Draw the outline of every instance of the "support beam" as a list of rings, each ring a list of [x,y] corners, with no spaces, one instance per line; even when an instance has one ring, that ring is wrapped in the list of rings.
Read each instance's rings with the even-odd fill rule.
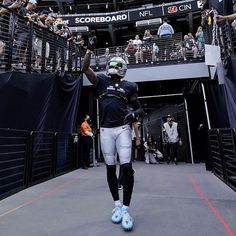
[[[191,133],[190,128],[189,120],[188,111],[188,107],[186,98],[184,98],[185,109],[186,113],[187,125],[188,133],[189,141],[190,151],[191,159],[191,163],[194,164],[193,152],[192,147]]]

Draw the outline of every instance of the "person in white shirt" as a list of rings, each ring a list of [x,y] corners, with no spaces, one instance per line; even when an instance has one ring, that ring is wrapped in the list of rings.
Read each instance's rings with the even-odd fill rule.
[[[167,142],[167,164],[169,164],[172,158],[172,161],[173,159],[176,166],[177,164],[177,152],[179,144],[180,146],[182,145],[182,141],[180,136],[180,132],[178,128],[178,123],[176,122],[174,122],[174,117],[170,115],[168,115],[167,118],[167,122],[164,123],[163,128],[163,133]]]
[[[136,50],[135,55],[136,63],[139,63],[139,59],[143,64],[143,55],[142,46],[143,42],[139,39],[139,35],[136,35],[134,40],[133,41],[133,45],[135,46]]]

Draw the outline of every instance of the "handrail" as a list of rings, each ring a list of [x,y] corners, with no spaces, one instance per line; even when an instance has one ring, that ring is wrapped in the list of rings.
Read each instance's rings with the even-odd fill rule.
[[[25,18],[14,11],[0,4],[1,7],[6,9],[9,11],[1,15],[0,22],[0,68],[7,71],[16,70],[30,72],[42,72],[40,73],[49,72],[64,71],[66,62],[68,59],[73,65],[75,62],[77,53],[74,53],[77,49],[76,45],[61,36],[46,28],[40,26],[34,22],[30,22]],[[73,53],[67,53],[70,49]],[[72,66],[68,69],[72,70]]]

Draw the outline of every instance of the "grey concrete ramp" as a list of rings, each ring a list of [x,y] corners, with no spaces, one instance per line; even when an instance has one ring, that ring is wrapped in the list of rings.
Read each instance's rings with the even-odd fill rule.
[[[131,205],[133,216],[135,220],[135,229],[131,232],[127,233],[122,230],[121,225],[115,225],[110,221],[113,204],[107,185],[104,165],[86,170],[78,170],[32,187],[5,199],[0,202],[0,236],[106,236],[110,235],[115,236],[128,234],[138,236],[208,236],[234,236],[236,232],[236,193],[222,182],[210,172],[205,171],[204,165],[200,164],[193,165],[182,163],[177,166],[164,164],[156,165],[148,165],[138,162],[133,165],[136,171],[133,198]]]

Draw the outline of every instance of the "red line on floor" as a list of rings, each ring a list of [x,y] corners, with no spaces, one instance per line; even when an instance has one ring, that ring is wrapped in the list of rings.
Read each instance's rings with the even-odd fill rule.
[[[48,191],[37,196],[16,207],[9,210],[1,214],[0,213],[0,218],[14,212],[19,209],[25,207],[38,201],[46,198],[54,194],[60,190],[69,186],[82,177],[86,176],[89,173],[86,173],[82,175],[76,177],[71,180],[65,182],[58,185],[49,191]]]
[[[222,217],[219,212],[214,206],[211,202],[206,196],[190,174],[188,174],[187,177],[188,179],[191,183],[198,194],[207,205],[208,207],[214,214],[220,222],[224,227],[230,236],[235,236],[234,232],[232,230]]]

